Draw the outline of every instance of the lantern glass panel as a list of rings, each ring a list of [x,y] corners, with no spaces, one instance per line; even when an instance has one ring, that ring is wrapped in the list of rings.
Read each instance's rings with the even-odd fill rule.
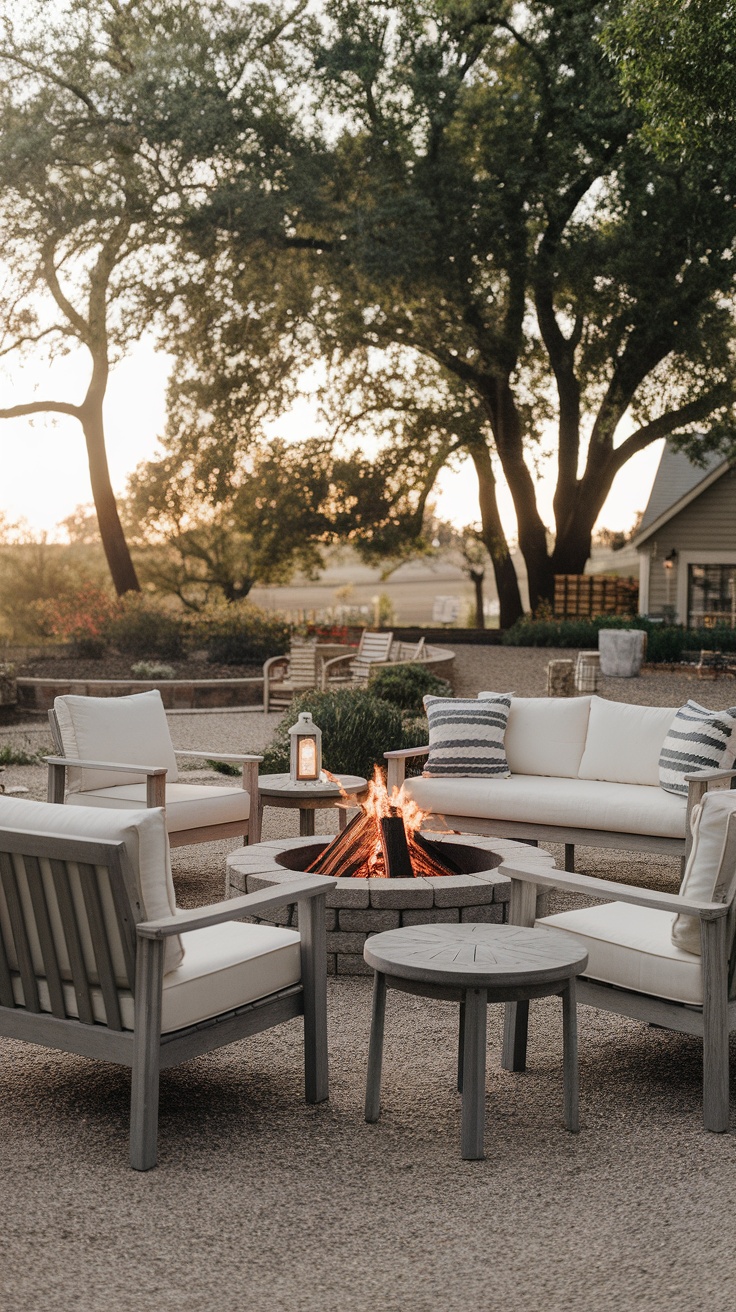
[[[297,747],[297,780],[316,780],[318,776],[317,761],[317,749],[316,738],[312,736],[299,736]]]

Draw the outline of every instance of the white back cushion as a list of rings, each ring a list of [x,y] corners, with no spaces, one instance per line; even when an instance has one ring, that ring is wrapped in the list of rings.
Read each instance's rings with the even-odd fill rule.
[[[135,877],[144,918],[155,919],[175,914],[176,907],[164,813],[160,808],[131,811],[118,811],[72,807],[0,796],[0,827],[24,832],[123,842]],[[73,883],[72,889],[83,939],[83,949],[90,979],[96,978],[96,965],[91,939],[86,929],[86,914],[80,885]],[[100,881],[103,910],[113,943],[117,937],[117,923],[111,898],[106,888],[107,876],[102,874]],[[176,936],[166,941],[164,971],[173,970],[183,960],[184,952],[180,938]],[[6,900],[0,891],[0,915],[3,919],[4,938],[9,942]],[[118,952],[114,965],[119,984],[126,983],[122,957]],[[55,929],[55,942],[63,948],[63,935],[57,913]],[[37,943],[31,946],[37,968],[41,966],[40,947]],[[51,873],[49,868],[43,873],[47,890],[52,887]],[[56,901],[52,896],[49,900],[52,911]],[[22,861],[16,864],[22,874]]]
[[[176,782],[179,776],[160,691],[152,691],[115,698],[104,698],[69,695],[57,697],[54,704],[58,719],[65,754],[75,758],[136,765],[161,766],[167,768],[167,783]],[[122,774],[103,770],[77,770],[69,768],[68,773],[68,789],[70,793],[145,781],[145,775]]]
[[[579,778],[659,786],[659,759],[662,746],[677,709],[642,706],[613,702],[592,696],[586,743],[578,774]]]
[[[729,821],[736,813],[736,790],[719,790],[705,794],[702,804],[693,808],[691,819],[693,843],[679,892],[681,896],[702,902],[721,901],[734,874],[733,868],[726,868],[725,862],[732,863],[734,854],[733,846],[729,854],[726,849]],[[672,929],[672,944],[695,954],[701,954],[700,924],[697,918],[681,914],[675,918]]]
[[[586,696],[574,698],[512,698],[505,738],[506,754],[511,775],[519,774],[569,778],[577,778],[586,740],[591,698]],[[489,694],[480,693],[478,698],[483,699]]]

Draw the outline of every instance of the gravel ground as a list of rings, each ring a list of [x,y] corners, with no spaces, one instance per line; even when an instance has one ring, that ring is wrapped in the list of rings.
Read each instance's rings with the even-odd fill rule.
[[[24,1312],[242,1312],[463,1312],[470,1307],[507,1312],[689,1312],[732,1308],[734,1263],[726,1237],[736,1200],[736,1138],[703,1132],[700,1109],[701,1049],[697,1041],[581,1007],[581,1134],[573,1138],[562,1129],[561,1020],[556,1000],[534,1003],[528,1072],[520,1076],[499,1069],[500,1009],[490,1008],[486,1161],[468,1164],[459,1159],[459,1100],[454,1088],[456,1014],[450,1005],[391,993],[387,1020],[383,1112],[377,1127],[363,1123],[362,1105],[370,1010],[370,981],[344,978],[330,981],[331,1100],[315,1109],[300,1100],[300,1025],[295,1022],[162,1074],[159,1169],[143,1176],[126,1169],[129,1076],[118,1068],[5,1040],[0,1041],[0,1178],[7,1201],[0,1271],[0,1307]],[[473,694],[483,687],[543,695],[547,660],[570,651],[458,648],[456,691]],[[175,746],[230,750],[265,746],[278,717],[240,711],[169,716]],[[693,694],[714,707],[735,700],[730,682],[704,686],[678,671],[603,682],[602,696],[641,704],[677,705]],[[193,906],[222,896],[224,856],[231,843],[173,852],[179,902]],[[579,869],[677,888],[677,861],[580,848]],[[0,742],[35,750],[49,743],[43,723],[0,728]],[[44,772],[36,767],[8,767],[4,780],[43,797]],[[296,813],[266,810],[264,837],[297,833]],[[317,812],[318,831],[336,829],[333,812]]]

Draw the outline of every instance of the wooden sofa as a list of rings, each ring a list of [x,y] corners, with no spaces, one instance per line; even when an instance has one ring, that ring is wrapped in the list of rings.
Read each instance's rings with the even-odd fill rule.
[[[450,828],[524,840],[560,842],[565,844],[565,870],[574,870],[574,845],[668,853],[685,858],[690,844],[690,813],[711,782],[726,781],[733,787],[736,770],[706,770],[688,775],[688,796],[677,796],[659,787],[658,763],[660,749],[677,708],[645,707],[607,701],[596,696],[571,698],[513,698],[505,740],[511,778],[405,778],[407,761],[427,755],[428,746],[387,752],[389,789],[403,786],[422,809],[442,817]]]

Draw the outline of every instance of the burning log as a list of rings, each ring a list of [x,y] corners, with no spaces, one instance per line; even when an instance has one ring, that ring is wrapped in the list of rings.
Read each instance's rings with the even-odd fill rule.
[[[400,814],[395,813],[380,819],[379,824],[380,839],[385,863],[386,873],[389,878],[412,877],[414,873],[403,819]]]
[[[375,848],[375,829],[373,817],[361,812],[349,822],[347,826],[307,868],[306,873],[315,873],[332,877],[355,877],[361,866],[366,865],[366,871],[357,877],[367,877],[370,872],[367,867],[369,859]]]
[[[362,804],[360,812],[335,838],[308,867],[308,872],[334,877],[362,878],[438,877],[461,873],[460,866],[418,831],[425,816],[416,803],[397,792],[390,801],[381,771],[377,769],[370,787],[368,801]]]
[[[435,877],[458,874],[462,873],[460,866],[441,848],[441,856],[436,848],[418,829],[409,837],[409,849],[414,872],[417,876],[430,877]]]

